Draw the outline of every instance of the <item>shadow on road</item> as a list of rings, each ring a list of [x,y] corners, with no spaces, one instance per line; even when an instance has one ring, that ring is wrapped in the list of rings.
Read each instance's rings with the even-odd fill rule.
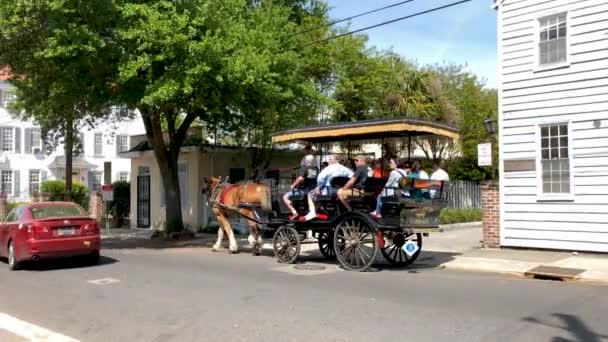
[[[523,319],[524,321],[549,327],[563,330],[567,332],[571,335],[572,339],[566,338],[561,336],[557,336],[551,339],[551,342],[598,342],[608,340],[608,335],[602,335],[595,332],[579,318],[573,315],[560,313],[555,313],[551,316],[557,319],[564,324],[557,324],[541,321],[533,317],[527,317]]]
[[[28,262],[23,264],[22,269],[29,271],[36,271],[41,272],[58,270],[79,268],[94,267],[101,267],[119,262],[115,259],[110,257],[105,256],[101,256],[98,264],[92,265],[85,259],[76,257],[55,259],[42,260],[37,262]]]

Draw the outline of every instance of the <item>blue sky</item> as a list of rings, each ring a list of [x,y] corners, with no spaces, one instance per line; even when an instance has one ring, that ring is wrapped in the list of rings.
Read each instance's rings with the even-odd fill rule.
[[[369,38],[369,44],[381,49],[390,49],[421,64],[450,63],[467,64],[469,70],[485,80],[488,87],[495,87],[497,78],[496,47],[496,12],[491,8],[492,0],[473,0],[466,3],[365,31]],[[410,3],[354,19],[341,24],[349,24],[350,30],[354,30],[454,2],[457,0],[416,0]],[[401,0],[326,0],[331,8],[330,13],[333,19],[340,19],[399,2]]]

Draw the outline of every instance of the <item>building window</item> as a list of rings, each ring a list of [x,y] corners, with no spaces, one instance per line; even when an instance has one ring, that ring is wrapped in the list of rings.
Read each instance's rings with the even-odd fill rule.
[[[548,66],[567,62],[567,20],[566,13],[559,14],[545,17],[539,19],[540,28],[539,47],[539,66]]]
[[[13,151],[14,149],[14,129],[11,127],[1,127],[0,130],[1,139],[0,143],[0,147],[1,151],[5,152],[8,151]]]
[[[568,133],[568,124],[555,124],[557,125],[541,126],[541,159],[542,181],[542,192],[548,194],[559,194],[570,193],[571,186],[570,183],[570,167]]]
[[[40,192],[40,171],[38,170],[30,170],[29,175],[29,188],[30,194],[35,194]]]
[[[128,151],[128,138],[130,138],[126,135],[121,135],[117,136],[117,151],[118,153]]]
[[[102,133],[95,133],[94,138],[94,153],[97,157],[98,156],[102,155],[103,148],[102,150],[103,144],[102,146],[103,141],[102,137]]]
[[[128,175],[129,176],[128,172],[120,172],[119,175],[119,181],[122,181],[127,182],[129,179]]]
[[[3,94],[2,101],[2,105],[4,108],[8,108],[8,107],[14,100],[14,95],[12,92],[4,91]]]
[[[0,191],[6,195],[11,196],[13,192],[13,172],[9,170],[2,170],[0,176]]]

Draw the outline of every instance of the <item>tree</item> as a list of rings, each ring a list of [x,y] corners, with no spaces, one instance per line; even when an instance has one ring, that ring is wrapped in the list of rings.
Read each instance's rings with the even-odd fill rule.
[[[109,111],[108,103],[109,95],[105,77],[109,68],[107,58],[109,51],[108,41],[111,35],[103,29],[112,23],[115,13],[105,0],[85,2],[72,0],[57,0],[36,2],[21,0],[1,0],[0,5],[0,42],[3,47],[0,51],[0,64],[9,66],[13,76],[11,80],[16,89],[16,100],[11,109],[15,116],[35,121],[40,128],[42,137],[49,149],[54,150],[59,143],[63,143],[66,157],[65,178],[65,198],[70,199],[72,187],[72,160],[74,151],[78,144],[76,130],[98,118],[108,115]]]
[[[118,8],[121,18],[116,39],[121,49],[116,86],[121,101],[140,112],[159,167],[165,190],[167,230],[176,231],[182,228],[181,208],[177,172],[177,160],[188,129],[194,120],[213,124],[212,129],[231,132],[242,132],[238,128],[261,122],[282,122],[288,115],[277,116],[281,109],[287,108],[299,99],[298,95],[311,92],[310,82],[301,75],[302,65],[309,50],[297,48],[305,41],[302,37],[292,35],[299,27],[295,19],[302,19],[301,15],[294,16],[292,7],[270,2],[256,2],[252,5],[245,0],[186,1],[176,4],[172,1],[162,0],[149,3],[137,1],[123,1]],[[179,116],[182,123],[176,123]]]

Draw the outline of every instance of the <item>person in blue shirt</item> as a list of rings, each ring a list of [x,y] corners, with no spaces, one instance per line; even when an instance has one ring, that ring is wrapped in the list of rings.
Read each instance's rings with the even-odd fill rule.
[[[316,207],[314,202],[317,196],[322,193],[325,194],[329,194],[337,191],[331,185],[331,180],[337,177],[344,177],[351,178],[354,172],[340,164],[338,160],[334,155],[330,155],[327,159],[328,165],[319,174],[317,178],[317,187],[308,193],[309,212],[304,219],[308,221],[316,218]]]

